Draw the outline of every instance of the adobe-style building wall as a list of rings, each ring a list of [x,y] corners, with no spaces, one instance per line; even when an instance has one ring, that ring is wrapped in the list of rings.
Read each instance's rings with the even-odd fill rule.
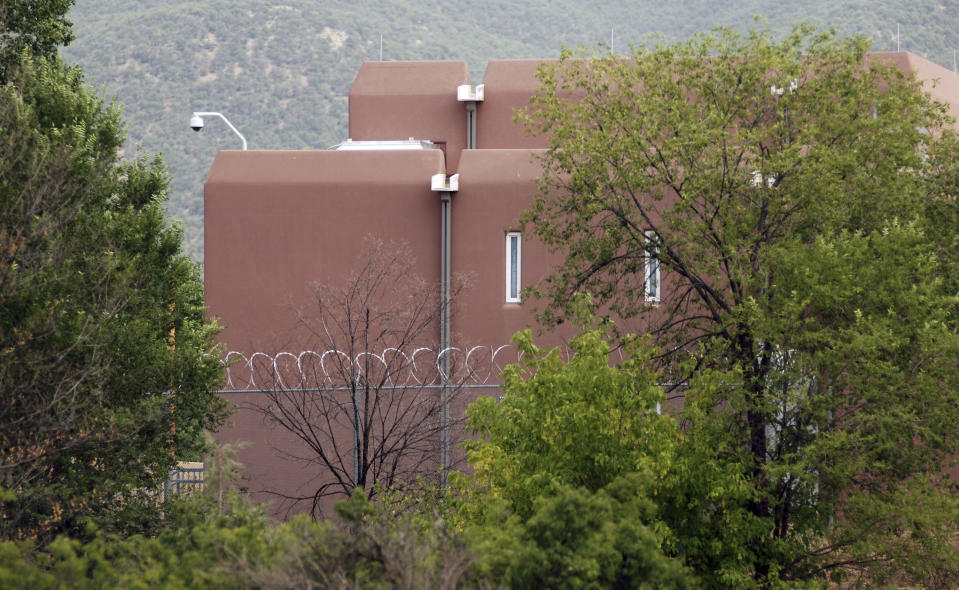
[[[414,138],[446,143],[446,150],[384,151],[220,151],[205,185],[205,266],[208,306],[227,328],[220,338],[231,350],[249,352],[286,349],[294,323],[290,304],[302,303],[312,282],[341,280],[348,275],[363,237],[370,233],[385,241],[405,241],[413,247],[418,273],[427,280],[439,281],[439,194],[430,190],[431,174],[459,172],[460,190],[452,195],[452,271],[470,275],[472,287],[454,302],[453,343],[505,344],[515,332],[536,322],[527,306],[505,302],[505,232],[519,230],[518,214],[532,203],[540,168],[535,158],[542,151],[514,145],[523,143],[546,144],[541,138],[529,143],[523,131],[513,123],[513,110],[522,107],[535,89],[536,60],[491,61],[487,74],[486,99],[478,105],[478,145],[513,146],[509,149],[466,149],[466,107],[456,99],[456,86],[470,83],[464,62],[368,62],[360,69],[350,94],[350,134],[353,141]],[[557,260],[530,236],[523,236],[522,281],[524,286],[542,279]]]
[[[441,146],[447,157],[447,171],[451,173],[457,169],[460,153],[466,147],[466,113],[464,105],[457,100],[457,86],[471,83],[466,63],[461,61],[444,62],[367,62],[362,65],[353,83],[349,96],[349,138],[353,140],[404,140],[412,138],[431,141]]]
[[[225,328],[220,338],[227,348],[249,359],[256,353],[298,352],[323,348],[298,323],[297,312],[311,313],[312,285],[318,282],[335,287],[343,287],[360,260],[365,235],[408,245],[415,261],[414,273],[434,285],[440,281],[440,249],[441,193],[431,189],[431,176],[447,172],[441,149],[393,151],[224,151],[218,154],[205,186],[205,273],[207,305]],[[539,172],[536,150],[463,150],[459,167],[460,189],[451,195],[451,265],[454,273],[468,275],[471,284],[452,302],[451,345],[462,350],[484,346],[487,358],[480,363],[488,372],[475,378],[484,385],[498,383],[498,369],[517,359],[509,338],[517,331],[535,324],[531,309],[518,303],[505,303],[505,232],[519,230],[518,215],[532,203]],[[230,368],[231,381],[224,395],[236,409],[231,425],[217,434],[220,441],[249,441],[240,452],[250,490],[296,496],[306,493],[314,477],[302,465],[283,458],[284,453],[309,453],[297,439],[265,423],[261,415],[249,408],[263,401],[263,395],[249,390],[271,386],[264,379],[252,384],[243,362]],[[523,285],[542,279],[554,261],[539,243],[524,236],[521,263]],[[458,396],[451,411],[461,417],[468,402],[483,394],[494,394],[496,390],[477,388]],[[562,333],[548,336],[548,343],[562,343]],[[426,339],[439,344],[439,330]],[[343,430],[341,439],[349,441],[351,433]],[[258,499],[270,500],[271,494],[258,494]]]
[[[437,196],[430,190],[429,177],[446,169],[440,150],[375,152],[309,151],[222,151],[217,156],[205,186],[205,277],[207,306],[226,328],[220,338],[229,349],[248,353],[293,350],[306,344],[296,329],[296,311],[308,306],[314,282],[342,283],[354,270],[364,235],[408,244],[424,278],[438,280],[439,205]]]
[[[416,262],[416,272],[429,281],[438,281],[439,198],[430,188],[430,176],[445,172],[445,161],[439,149],[408,151],[223,151],[218,154],[205,186],[205,274],[207,306],[226,328],[219,338],[229,350],[250,358],[257,352],[272,354],[327,348],[299,323],[297,315],[316,316],[312,287],[316,282],[336,287],[345,286],[359,264],[365,236],[372,235],[385,242],[405,243]],[[316,474],[287,458],[289,454],[309,457],[310,452],[301,441],[281,429],[269,427],[253,408],[263,403],[264,395],[251,390],[271,387],[270,372],[257,364],[259,381],[251,382],[249,369],[241,364],[230,368],[231,380],[223,394],[235,410],[231,425],[217,434],[221,441],[247,441],[239,453],[250,488],[259,500],[274,500],[273,492],[288,496],[311,495]],[[351,440],[351,430],[338,427],[338,439]],[[309,510],[311,503],[301,503],[294,510]]]
[[[546,148],[548,143],[545,137],[534,137],[526,133],[522,126],[514,122],[515,111],[528,106],[530,98],[539,88],[539,82],[535,76],[537,69],[545,60],[490,60],[484,75],[485,99],[477,108],[477,148],[485,149]]]
[[[470,275],[471,286],[454,301],[453,331],[464,344],[504,345],[517,330],[536,325],[531,305],[506,302],[506,233],[521,230],[518,219],[520,212],[532,205],[536,181],[542,173],[537,160],[542,150],[519,149],[481,150],[464,151],[461,159],[460,174],[460,189],[452,198],[452,267],[454,271]],[[558,260],[550,256],[545,246],[528,233],[522,234],[521,253],[521,283],[525,286],[539,283]]]

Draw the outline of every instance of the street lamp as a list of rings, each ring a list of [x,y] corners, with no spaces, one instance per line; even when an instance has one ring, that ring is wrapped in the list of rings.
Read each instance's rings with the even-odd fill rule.
[[[193,115],[190,120],[190,126],[194,131],[198,132],[204,128],[204,121],[202,117],[207,116],[216,116],[222,119],[236,134],[242,140],[242,149],[247,151],[247,142],[245,138],[229,120],[222,114],[218,112],[193,112]]]

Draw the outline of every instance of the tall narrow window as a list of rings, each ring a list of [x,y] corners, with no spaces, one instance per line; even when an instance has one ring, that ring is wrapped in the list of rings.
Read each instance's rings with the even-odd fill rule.
[[[506,302],[520,302],[521,280],[521,234],[518,232],[508,232],[506,235]]]
[[[645,256],[645,301],[656,302],[660,301],[661,294],[660,273],[659,246],[658,239],[654,231],[648,231],[644,233],[646,237]]]

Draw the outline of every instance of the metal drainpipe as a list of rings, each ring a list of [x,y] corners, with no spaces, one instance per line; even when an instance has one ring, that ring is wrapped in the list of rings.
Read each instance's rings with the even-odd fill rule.
[[[440,281],[441,296],[440,307],[440,348],[438,360],[441,382],[441,438],[440,445],[441,479],[442,485],[446,484],[451,459],[450,414],[450,345],[451,265],[451,197],[458,189],[458,173],[448,178],[441,173],[431,177],[431,189],[440,194],[441,210],[441,235],[440,252],[441,256]]]
[[[450,250],[451,192],[442,192],[441,197],[441,319],[440,347],[441,351],[440,364],[442,385],[441,394],[441,484],[446,485],[451,460],[450,453],[450,411],[449,404],[450,392],[449,383],[450,311],[450,290],[451,286],[450,273]]]
[[[447,178],[441,174],[432,176],[432,190],[440,192],[441,202],[441,291],[440,346],[439,368],[441,373],[441,484],[446,486],[451,462],[450,401],[450,346],[451,262],[451,197],[458,189],[458,173]],[[468,85],[462,85],[457,88],[457,100],[465,103],[467,118],[466,149],[476,149],[476,103],[483,100],[484,86],[480,85],[475,89]]]
[[[477,112],[477,103],[484,101],[485,93],[485,85],[481,84],[474,88],[468,84],[457,86],[457,101],[465,103],[467,115],[467,124],[466,149],[477,149],[477,130],[476,126]]]
[[[476,101],[468,101],[465,103],[467,115],[467,128],[466,149],[476,149]]]

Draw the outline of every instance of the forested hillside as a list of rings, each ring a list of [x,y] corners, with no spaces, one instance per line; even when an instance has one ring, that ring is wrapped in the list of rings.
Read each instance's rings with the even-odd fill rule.
[[[874,49],[896,49],[897,24],[901,32],[901,48],[953,68],[954,47],[959,47],[959,4],[920,0],[907,4],[885,0],[811,0],[794,3],[765,0],[651,0],[584,3],[576,0],[544,0],[469,2],[461,0],[320,2],[313,0],[206,0],[187,2],[164,0],[78,0],[70,14],[77,39],[63,52],[67,60],[82,65],[90,82],[121,101],[129,126],[127,151],[163,152],[173,177],[168,205],[171,215],[184,221],[188,253],[202,257],[202,184],[217,150],[239,148],[239,140],[219,121],[210,120],[204,133],[194,134],[187,126],[191,110],[221,110],[246,135],[251,148],[326,148],[346,137],[347,95],[355,73],[363,61],[410,59],[455,59],[467,61],[477,84],[489,58],[555,57],[562,46],[608,44],[618,53],[656,33],[672,41],[722,24],[742,29],[753,24],[754,15],[763,15],[774,30],[787,30],[793,22],[804,21],[872,37]]]

